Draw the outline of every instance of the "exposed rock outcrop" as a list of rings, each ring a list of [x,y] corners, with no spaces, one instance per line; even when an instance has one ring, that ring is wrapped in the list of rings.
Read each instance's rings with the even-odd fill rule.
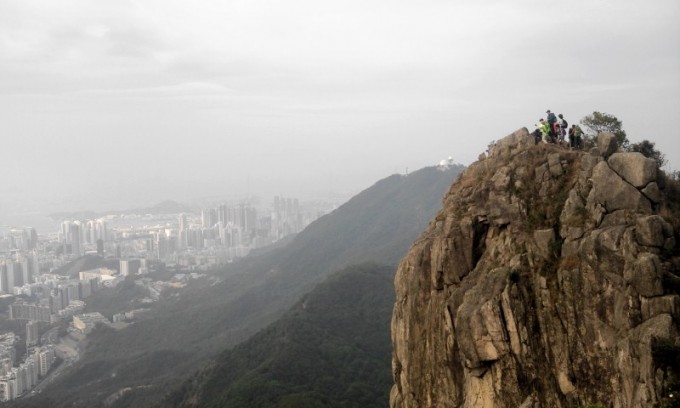
[[[454,183],[444,200],[444,207],[401,262],[395,280],[397,296],[392,321],[394,386],[390,397],[391,408],[458,407],[572,407],[598,403],[608,407],[643,407],[659,402],[668,383],[668,371],[653,360],[652,343],[659,340],[679,345],[680,298],[676,289],[664,287],[668,279],[676,279],[679,249],[676,230],[657,212],[665,199],[655,165],[638,153],[617,153],[616,139],[608,133],[598,138],[598,147],[587,154],[535,143],[525,128],[497,142]]]

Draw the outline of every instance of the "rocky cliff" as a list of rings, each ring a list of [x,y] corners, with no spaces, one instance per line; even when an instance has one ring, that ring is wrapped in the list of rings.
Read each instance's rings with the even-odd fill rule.
[[[673,213],[666,197],[666,179],[653,162],[638,153],[619,153],[612,134],[600,134],[596,147],[587,152],[570,151],[554,145],[536,144],[524,128],[496,143],[460,176],[444,199],[443,208],[401,262],[395,279],[396,299],[392,321],[394,384],[389,401],[392,408],[455,407],[584,407],[594,403],[607,407],[645,407],[667,402],[677,378],[671,363],[661,361],[654,346],[663,345],[674,354],[679,343],[680,297],[677,290],[680,251]]]

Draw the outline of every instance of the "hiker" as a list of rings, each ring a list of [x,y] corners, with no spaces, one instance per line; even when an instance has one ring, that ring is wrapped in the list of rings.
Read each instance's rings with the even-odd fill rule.
[[[552,126],[552,135],[553,133],[552,141],[553,143],[560,144],[562,140],[561,141],[560,132],[560,126],[559,122],[555,122]]]
[[[582,132],[579,126],[578,126],[574,124],[569,130],[569,145],[571,149],[579,149],[581,148],[582,140]]]
[[[542,132],[538,124],[535,124],[536,128],[531,134],[534,138],[535,145],[539,143],[542,139]]]
[[[542,118],[539,119],[539,124],[534,125],[538,128],[534,131],[534,136],[536,140],[536,143],[538,143],[539,137],[544,143],[548,143],[549,131],[549,126],[547,121],[546,121]]]
[[[582,147],[583,141],[582,137],[583,133],[581,129],[578,125],[573,125],[574,129],[575,129],[574,133],[575,137],[575,148],[580,150]]]
[[[554,113],[553,113],[549,110],[546,111],[547,117],[547,121],[549,126],[548,128],[550,132],[550,136],[553,138],[556,137],[556,133],[552,133],[554,132],[554,126],[557,121],[557,119]]]
[[[568,123],[564,118],[562,113],[558,114],[558,119],[557,123],[559,124],[559,134],[560,142],[563,143],[565,142],[565,137],[567,133]]]

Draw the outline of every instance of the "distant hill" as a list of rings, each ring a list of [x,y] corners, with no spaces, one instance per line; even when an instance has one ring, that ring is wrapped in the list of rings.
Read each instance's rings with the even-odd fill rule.
[[[442,198],[464,167],[455,166],[447,169],[435,167],[425,168],[407,175],[395,175],[385,178],[359,194],[333,212],[315,221],[286,245],[263,251],[219,272],[221,284],[193,289],[185,289],[176,296],[169,296],[154,304],[146,319],[120,331],[105,330],[96,334],[76,368],[48,387],[41,395],[27,399],[18,406],[83,407],[98,407],[102,400],[125,388],[131,389],[125,397],[109,407],[144,406],[195,371],[208,358],[243,341],[280,317],[302,296],[332,273],[350,265],[368,261],[394,267],[442,205]],[[78,383],[78,393],[71,392]]]
[[[171,200],[167,200],[149,207],[145,207],[122,210],[96,211],[87,210],[72,212],[61,212],[49,214],[49,217],[55,220],[70,219],[93,219],[105,216],[111,214],[137,214],[141,215],[148,214],[167,214],[190,213],[195,212],[192,208]]]
[[[391,344],[389,332],[390,318],[395,296],[392,287],[394,269],[390,267],[373,265],[352,266],[330,277],[297,302],[281,319],[238,346],[221,354],[210,367],[160,403],[158,407],[171,408],[226,407],[239,408],[276,407],[306,407],[381,408],[388,405],[391,376]]]

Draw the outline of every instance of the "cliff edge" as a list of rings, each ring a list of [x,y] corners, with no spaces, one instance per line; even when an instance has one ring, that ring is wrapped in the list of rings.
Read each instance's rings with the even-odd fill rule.
[[[554,145],[536,144],[525,128],[495,143],[457,179],[444,199],[443,208],[401,262],[395,278],[396,298],[392,321],[394,385],[390,397],[391,408],[458,407],[473,408],[496,407],[578,407],[596,403],[606,407],[643,407],[666,402],[678,379],[670,362],[659,361],[658,345],[679,349],[680,298],[678,291],[680,252],[677,233],[670,222],[675,216],[667,205],[665,176],[659,172],[654,161],[638,153],[617,153],[616,138],[610,134],[599,134],[596,147],[587,152],[566,150]]]

